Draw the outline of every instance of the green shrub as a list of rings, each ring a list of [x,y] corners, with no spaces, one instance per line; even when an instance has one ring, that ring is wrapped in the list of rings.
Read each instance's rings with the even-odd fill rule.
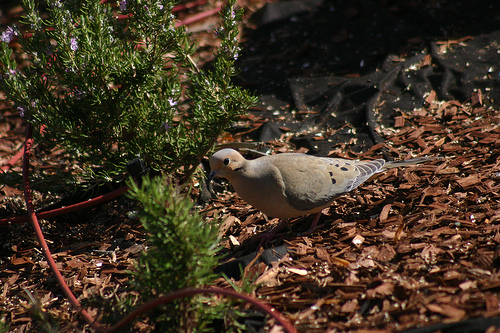
[[[217,262],[215,255],[218,249],[217,227],[204,222],[201,216],[193,211],[193,201],[182,191],[182,187],[174,185],[170,178],[164,177],[151,178],[145,177],[140,186],[130,181],[131,197],[141,202],[142,206],[140,220],[149,237],[148,249],[139,256],[137,269],[134,273],[133,288],[139,291],[143,301],[187,287],[204,287],[210,285],[216,278],[213,269]],[[231,321],[231,325],[224,331],[236,330],[238,326],[234,320],[238,315],[231,300],[219,300],[206,296],[186,297],[153,310],[148,315],[159,331],[170,332],[211,331],[214,320]]]
[[[23,0],[22,5],[26,12],[21,27],[9,27],[2,35],[1,50],[0,89],[4,91],[12,106],[35,126],[35,134],[43,124],[46,128],[37,139],[49,147],[61,146],[91,176],[106,174],[110,176],[124,174],[124,164],[139,155],[155,170],[182,172],[187,178],[213,144],[220,133],[256,100],[245,91],[232,85],[230,78],[236,74],[234,62],[238,55],[238,22],[243,12],[234,9],[235,0],[231,0],[221,12],[222,25],[216,32],[222,42],[216,51],[212,70],[200,70],[191,58],[197,47],[184,26],[176,27],[176,22],[171,10],[176,2],[171,0],[123,0],[114,6],[94,0],[48,0],[45,20],[34,0]],[[15,36],[22,47],[18,55],[9,47],[9,43]],[[116,19],[119,14],[128,15],[126,20]]]

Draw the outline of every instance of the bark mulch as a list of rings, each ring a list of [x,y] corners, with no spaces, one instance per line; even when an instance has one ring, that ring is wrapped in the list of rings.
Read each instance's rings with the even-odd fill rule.
[[[269,266],[261,263],[251,269],[259,286],[256,294],[287,314],[302,332],[361,329],[397,331],[440,323],[452,323],[475,317],[488,318],[500,315],[500,257],[500,152],[500,114],[498,110],[484,105],[481,93],[474,93],[466,104],[456,101],[440,102],[433,91],[426,99],[426,107],[397,116],[395,129],[383,129],[386,141],[361,154],[348,153],[348,144],[336,144],[328,156],[352,158],[373,158],[383,149],[397,159],[423,155],[440,156],[435,160],[421,165],[389,170],[360,186],[359,190],[337,199],[320,220],[323,226],[312,234],[300,235],[309,228],[311,218],[300,218],[292,222],[287,229],[274,238],[274,245],[285,244],[289,253]],[[260,242],[251,238],[277,224],[277,218],[267,223],[263,216],[230,192],[224,192],[206,215],[217,214],[227,219],[220,231],[229,237],[224,245],[233,252],[247,253]],[[275,143],[276,151],[293,151],[292,145]]]
[[[347,331],[388,332],[434,327],[431,331],[493,331],[500,315],[500,110],[494,82],[498,82],[498,65],[490,73],[488,68],[498,49],[495,39],[468,37],[497,30],[496,21],[464,23],[463,18],[480,18],[491,13],[486,5],[473,12],[477,2],[460,2],[471,11],[456,10],[445,1],[393,2],[361,1],[352,5],[345,2],[326,3],[316,11],[303,10],[287,21],[295,30],[280,22],[265,26],[256,34],[260,39],[244,46],[241,80],[246,87],[260,86],[264,89],[263,107],[242,118],[219,142],[242,146],[254,134],[271,137],[265,141],[265,149],[272,153],[289,152],[317,153],[316,145],[324,156],[366,159],[381,157],[399,159],[427,155],[440,157],[422,165],[390,170],[371,179],[354,192],[339,198],[322,216],[319,230],[307,235],[311,217],[297,218],[273,238],[263,253],[258,252],[259,235],[276,225],[278,220],[269,220],[238,198],[225,183],[215,183],[213,200],[199,206],[208,221],[218,216],[226,220],[220,226],[225,256],[250,263],[243,273],[258,286],[255,294],[284,313],[303,332]],[[133,268],[134,258],[144,247],[146,239],[138,220],[127,214],[136,207],[127,199],[121,198],[93,208],[42,222],[42,227],[62,272],[76,296],[88,300],[117,300],[126,297],[127,270]],[[63,333],[88,329],[62,294],[51,273],[28,224],[0,226],[0,318],[10,324],[13,332],[25,332],[55,330]],[[425,46],[424,39],[415,32],[423,24],[437,41],[420,59],[417,54],[407,67],[401,66],[392,87],[380,91],[374,110],[388,109],[394,114],[369,124],[380,137],[372,143],[366,134],[365,117],[360,121],[354,113],[337,113],[341,121],[316,122],[313,117],[324,110],[321,103],[351,111],[365,102],[356,89],[375,93],[368,80],[339,83],[338,77],[355,79],[386,65],[391,66]],[[24,142],[24,120],[2,103],[0,125],[0,159],[3,165]],[[304,106],[299,101],[308,102],[299,89],[285,97],[283,91],[275,92],[272,84],[304,84],[320,73],[338,75],[333,81],[326,80],[325,94],[330,94],[337,103],[329,104],[319,98]],[[2,217],[22,214],[24,210],[19,166],[15,166],[3,180],[8,184],[0,189],[0,213]],[[55,168],[71,168],[70,159],[60,151],[45,151],[40,147],[34,152],[33,167],[51,174]],[[35,191],[35,207],[41,207],[58,201],[63,195],[45,194]],[[199,27],[200,34],[206,35],[200,44],[202,57],[211,58],[209,50],[213,37],[206,27]],[[407,86],[404,75],[416,62],[427,74],[412,73],[420,85]],[[464,46],[470,38],[482,55],[471,52],[457,55],[453,50]],[[461,71],[468,63],[490,74],[469,77]],[[366,33],[360,20],[371,22],[374,12],[380,25]],[[440,31],[459,32],[452,43]],[[401,58],[383,62],[386,52],[399,54]],[[398,107],[399,97],[410,100],[412,107]],[[262,6],[262,0],[245,3],[249,10]],[[292,122],[288,112],[292,103],[297,109]],[[273,46],[287,36],[283,49]],[[344,97],[335,100],[337,92],[329,87],[337,87]],[[307,140],[301,141],[300,131],[308,130]],[[438,18],[441,12],[451,13],[445,21]],[[136,331],[147,331],[149,327],[136,324]],[[339,15],[337,20],[315,14]],[[388,82],[375,72],[372,79]],[[222,278],[215,283],[221,286],[229,285]],[[412,94],[397,93],[394,86]],[[97,307],[91,312],[100,318]],[[397,39],[391,39],[391,32],[397,33]],[[196,187],[192,196],[200,195]]]

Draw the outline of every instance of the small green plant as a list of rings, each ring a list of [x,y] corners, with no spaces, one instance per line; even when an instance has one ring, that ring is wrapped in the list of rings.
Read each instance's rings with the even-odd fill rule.
[[[30,311],[33,317],[35,324],[39,325],[39,327],[43,332],[50,333],[55,333],[60,331],[60,329],[57,322],[44,310],[40,300],[27,289],[23,288],[29,299],[31,306]]]
[[[238,23],[243,12],[234,8],[236,0],[231,0],[221,12],[221,27],[216,31],[221,43],[215,53],[212,70],[199,70],[192,58],[197,47],[184,26],[177,26],[172,10],[176,0],[124,0],[113,3],[104,3],[94,0],[48,0],[46,10],[47,18],[43,19],[35,0],[21,0],[26,13],[22,18],[20,27],[10,27],[1,35],[0,50],[0,90],[4,91],[13,108],[34,125],[40,140],[48,147],[63,147],[88,174],[96,179],[124,174],[124,164],[140,155],[155,170],[181,173],[185,178],[189,177],[221,132],[255,101],[247,92],[233,85],[230,78],[236,74],[234,62],[238,55]],[[21,46],[21,53],[15,54],[9,44],[15,37]],[[117,19],[120,14],[126,19]]]
[[[145,177],[140,186],[130,181],[131,197],[141,202],[142,206],[140,217],[141,222],[149,236],[149,248],[140,255],[136,272],[134,272],[134,286],[145,300],[187,287],[206,287],[215,280],[216,276],[212,271],[217,262],[215,255],[218,249],[217,227],[204,222],[201,216],[193,211],[193,202],[183,191],[183,187],[174,184],[171,178],[163,177],[151,178]],[[153,318],[157,329],[172,332],[209,331],[214,320],[226,320],[230,317],[237,317],[238,313],[227,301],[204,296],[197,296],[193,298],[181,299],[154,311],[150,318]],[[236,330],[237,326],[235,320],[231,326]]]

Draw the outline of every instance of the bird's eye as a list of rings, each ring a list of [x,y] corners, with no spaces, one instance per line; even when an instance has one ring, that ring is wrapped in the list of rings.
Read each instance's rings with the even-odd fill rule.
[[[230,161],[230,159],[229,158],[225,158],[223,162],[223,163],[225,166],[229,165]]]

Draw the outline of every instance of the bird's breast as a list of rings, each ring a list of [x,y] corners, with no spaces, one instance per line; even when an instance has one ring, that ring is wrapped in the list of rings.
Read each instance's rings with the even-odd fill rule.
[[[306,214],[295,209],[288,203],[285,193],[283,182],[278,170],[274,170],[271,166],[266,173],[259,172],[243,174],[231,180],[231,184],[240,197],[255,208],[261,211],[269,217],[276,217],[286,219]]]

